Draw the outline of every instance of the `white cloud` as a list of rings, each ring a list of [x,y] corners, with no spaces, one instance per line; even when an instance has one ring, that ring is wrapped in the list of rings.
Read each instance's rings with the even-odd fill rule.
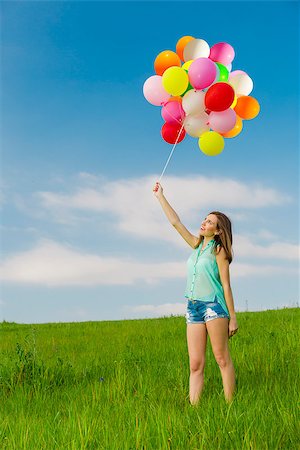
[[[159,202],[152,192],[155,177],[151,176],[125,180],[108,181],[101,177],[82,172],[78,175],[77,182],[85,184],[77,189],[66,189],[64,193],[48,192],[37,192],[34,196],[35,201],[27,211],[49,220],[51,216],[57,222],[67,224],[91,220],[109,220],[113,233],[122,233],[150,243],[156,240],[168,242],[188,252],[192,250],[167,220]],[[186,260],[176,260],[176,253],[173,261],[153,263],[128,257],[104,257],[78,250],[67,244],[60,244],[54,241],[45,239],[38,242],[34,248],[7,257],[2,266],[2,279],[7,282],[26,283],[54,286],[132,285],[139,281],[154,284],[166,279],[186,277]],[[275,190],[256,184],[250,185],[230,179],[205,177],[168,177],[164,179],[163,188],[169,201],[192,233],[198,234],[198,229],[193,229],[186,221],[198,224],[205,213],[203,208],[215,209],[232,208],[233,212],[228,217],[235,216],[235,220],[244,220],[248,210],[293,201],[291,198]],[[270,276],[283,273],[293,274],[298,271],[294,268],[278,264],[280,260],[295,261],[299,259],[299,245],[283,241],[265,229],[257,229],[257,235],[241,235],[234,232],[233,241],[234,260],[231,266],[232,277],[253,276]],[[268,239],[268,243],[258,244],[253,241],[257,237]],[[276,265],[268,264],[257,264],[265,260],[271,260]],[[21,198],[21,208],[28,208]],[[249,263],[250,258],[255,258],[255,264]]]
[[[238,258],[241,257],[251,258],[268,259],[270,258],[276,260],[299,260],[299,245],[295,244],[288,243],[281,240],[267,245],[259,245],[252,242],[249,237],[236,234],[233,238],[234,239],[233,246],[234,255]]]
[[[73,249],[68,244],[63,245],[49,240],[41,240],[33,249],[15,254],[6,258],[1,267],[1,279],[6,282],[52,286],[71,286],[132,285],[139,281],[149,284],[156,284],[167,279],[184,279],[186,275],[186,260],[149,263],[128,257],[103,257],[96,254],[91,254]],[[264,276],[285,275],[294,275],[297,271],[296,267],[250,264],[236,262],[231,264],[231,277],[243,277],[251,275]]]
[[[139,238],[158,239],[178,243],[178,238],[170,232],[170,225],[158,201],[152,192],[155,176],[150,176],[132,179],[109,181],[100,176],[82,172],[72,184],[61,193],[48,191],[35,192],[29,202],[20,195],[15,196],[16,206],[24,212],[38,219],[51,220],[64,225],[75,225],[100,220],[107,221],[113,230]],[[278,191],[256,184],[249,185],[235,180],[200,176],[176,177],[168,177],[163,180],[164,190],[168,199],[184,223],[197,235],[200,223],[207,209],[226,209],[230,218],[234,221],[246,221],[249,217],[249,210],[267,206],[271,206],[293,201],[292,198]],[[270,231],[266,230],[261,237],[271,239]]]
[[[158,305],[144,304],[145,305],[131,306],[127,305],[123,308],[125,312],[140,313],[145,313],[149,317],[158,317],[174,315],[185,315],[186,305],[184,301],[180,303],[167,303]]]
[[[292,198],[274,189],[262,186],[259,182],[248,185],[240,181],[218,177],[192,176],[180,177],[166,176],[162,183],[166,197],[183,213],[189,213],[198,214],[199,209],[204,208],[218,207],[222,208],[245,209],[257,208],[282,204],[284,202],[291,202]],[[152,192],[152,188],[155,183],[157,176],[153,175],[137,178],[112,181],[106,181],[100,176],[98,187],[94,176],[86,173],[81,173],[78,178],[82,181],[93,179],[93,187],[81,187],[71,194],[66,194],[54,192],[38,192],[37,196],[44,207],[52,209],[61,208],[66,209],[89,210],[95,212],[111,212],[124,219],[140,215],[142,211],[148,215],[157,215],[157,201]]]
[[[9,257],[2,265],[1,272],[2,281],[37,284],[52,286],[81,285],[91,286],[96,285],[131,285],[140,279],[149,284],[155,284],[161,279],[182,277],[185,270],[184,262],[149,263],[136,260],[130,257],[103,257],[78,251],[67,245],[62,245],[49,240],[41,240],[35,248]]]
[[[61,193],[46,191],[35,192],[33,201],[32,214],[40,218],[51,219],[60,224],[73,225],[83,222],[102,220],[107,221],[113,232],[119,232],[140,239],[163,240],[182,247],[186,245],[175,233],[169,230],[171,226],[166,217],[158,200],[153,194],[152,189],[156,179],[156,175],[151,175],[144,177],[111,181],[107,180],[102,177],[83,172],[78,175],[77,187]],[[280,192],[257,183],[249,184],[239,181],[219,177],[191,176],[182,177],[166,176],[163,182],[164,194],[183,222],[194,234],[198,234],[201,220],[208,210],[218,209],[227,211],[230,218],[237,221],[246,221],[249,210],[293,202],[292,198]],[[19,198],[19,208],[26,209]]]
[[[267,264],[259,264],[236,263],[237,264],[232,263],[230,267],[231,274],[231,278],[237,278],[255,275],[257,277],[278,276],[282,275],[289,276],[294,276],[299,274],[299,268],[292,266],[293,267],[287,266],[283,266]]]

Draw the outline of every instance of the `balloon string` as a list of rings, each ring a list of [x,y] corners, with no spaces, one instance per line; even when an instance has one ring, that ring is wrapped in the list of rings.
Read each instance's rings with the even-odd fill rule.
[[[184,126],[184,123],[183,123],[177,137],[173,147],[167,161],[163,170],[160,176],[159,181],[159,183],[161,179],[171,158],[172,155],[177,144],[181,134],[181,132]]]
[[[168,115],[170,115],[177,123],[181,124],[185,117],[185,115],[184,113],[182,118],[181,116],[181,120],[179,120],[168,111]],[[161,104],[163,105],[163,106],[167,103],[169,102],[165,102]]]

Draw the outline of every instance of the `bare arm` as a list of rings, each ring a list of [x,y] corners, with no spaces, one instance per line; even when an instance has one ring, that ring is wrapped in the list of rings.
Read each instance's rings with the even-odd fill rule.
[[[167,200],[163,194],[162,193],[159,197],[158,195],[158,199],[168,219],[173,226],[175,226],[176,223],[180,222],[180,218],[179,217],[175,211],[168,202]]]
[[[192,248],[196,248],[197,243],[199,238],[190,233],[188,229],[181,223],[180,218],[168,202],[163,193],[162,186],[157,182],[153,189],[154,194],[158,199],[169,221],[180,234],[184,239]]]
[[[230,281],[229,266],[229,262],[226,258],[226,254],[224,248],[222,248],[216,256],[216,259],[219,271],[221,281],[224,293],[225,300],[227,305],[230,317],[229,326],[229,338],[237,331],[238,327],[235,310],[233,296]]]

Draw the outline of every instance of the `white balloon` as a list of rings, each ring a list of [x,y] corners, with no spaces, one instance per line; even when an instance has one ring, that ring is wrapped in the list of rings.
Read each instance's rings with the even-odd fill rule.
[[[208,124],[208,120],[209,120],[208,116],[209,115],[204,112],[201,114],[196,116],[192,116],[190,115],[185,118],[183,123],[185,131],[191,136],[194,137],[200,137],[204,132],[209,131],[210,128]]]
[[[228,83],[231,84],[235,91],[236,96],[237,95],[249,95],[251,92],[253,88],[253,82],[251,78],[244,72],[240,72],[236,73],[232,72],[229,76]]]
[[[205,110],[205,106],[204,102],[205,92],[201,91],[197,91],[194,89],[190,89],[182,98],[182,105],[183,109],[186,114],[191,114],[196,115],[200,114]]]
[[[225,66],[230,73],[232,69],[232,63],[228,64],[227,66]]]
[[[208,58],[210,54],[210,48],[208,44],[205,40],[201,39],[194,39],[190,41],[189,41],[185,47],[183,53],[184,62],[185,61],[193,60],[197,58],[204,57]]]

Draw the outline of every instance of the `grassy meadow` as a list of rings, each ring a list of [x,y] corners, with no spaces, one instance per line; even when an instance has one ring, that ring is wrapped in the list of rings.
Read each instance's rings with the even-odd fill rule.
[[[26,325],[4,322],[0,323],[0,449],[19,450],[61,449],[150,450],[170,449],[187,450],[298,449],[300,440],[297,404],[299,390],[299,308],[238,313],[239,333],[230,340],[231,355],[236,369],[237,387],[234,401],[228,406],[224,399],[220,372],[208,342],[204,392],[197,407],[189,404],[189,366],[186,337],[186,324],[183,315],[153,319],[72,323],[57,323]]]

